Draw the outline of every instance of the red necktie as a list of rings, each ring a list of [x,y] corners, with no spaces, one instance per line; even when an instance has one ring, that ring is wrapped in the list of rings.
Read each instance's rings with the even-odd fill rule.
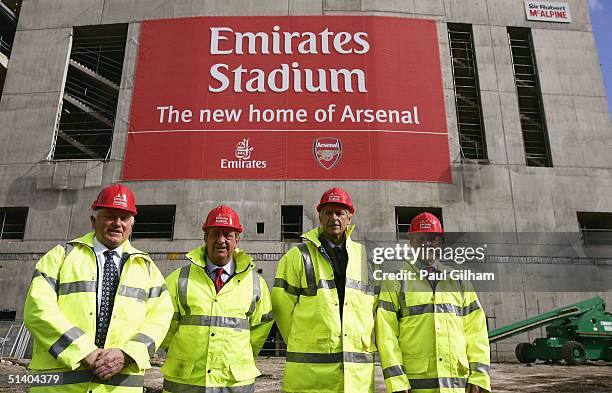
[[[220,291],[224,284],[224,281],[222,277],[224,270],[223,268],[218,268],[216,269],[215,270],[215,274],[216,274],[214,282],[217,294]]]

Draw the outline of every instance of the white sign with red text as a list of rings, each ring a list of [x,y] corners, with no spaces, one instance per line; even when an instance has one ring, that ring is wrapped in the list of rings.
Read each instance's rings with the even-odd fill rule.
[[[528,20],[542,21],[551,22],[568,23],[572,22],[570,10],[568,3],[559,2],[537,1],[533,1],[525,0],[524,2],[526,15]]]

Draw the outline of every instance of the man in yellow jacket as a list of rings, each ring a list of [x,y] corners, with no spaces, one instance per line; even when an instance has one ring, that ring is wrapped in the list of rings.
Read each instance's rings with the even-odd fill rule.
[[[35,339],[30,367],[36,375],[31,392],[45,392],[111,392],[120,393],[143,392],[144,370],[150,367],[150,358],[161,343],[168,329],[172,315],[172,304],[162,275],[148,255],[132,247],[128,240],[136,212],[134,196],[128,188],[122,185],[112,185],[102,190],[92,207],[91,223],[94,231],[70,242],[66,248],[58,245],[43,256],[37,264],[25,303],[24,320],[26,326]]]
[[[235,211],[227,206],[221,205],[210,211],[203,225],[205,244],[190,251],[187,255],[190,263],[172,273],[167,280],[174,307],[174,315],[169,332],[163,344],[167,351],[167,358],[161,370],[164,375],[163,390],[169,393],[192,392],[213,392],[246,393],[254,392],[254,380],[260,373],[254,361],[264,344],[273,323],[269,291],[264,279],[254,270],[255,266],[250,256],[237,248],[242,227]]]
[[[278,327],[287,345],[287,353],[284,374],[283,390],[287,392],[344,392],[348,393],[373,392],[374,380],[374,354],[376,350],[373,339],[376,300],[372,272],[363,246],[350,238],[354,227],[350,222],[355,211],[349,195],[341,188],[332,188],[324,193],[317,208],[319,214],[320,226],[302,235],[304,242],[290,249],[280,260],[272,293],[273,312]]]
[[[432,250],[441,247],[443,228],[437,217],[429,213],[422,213],[413,219],[410,226],[410,240],[413,248],[420,248],[425,258],[420,258],[414,263],[406,263],[405,270],[413,274],[411,279],[385,282],[381,290],[376,322],[377,343],[386,386],[388,392],[439,393],[483,393],[491,390],[489,373],[490,365],[490,355],[485,314],[470,283],[450,279],[450,270],[432,257],[435,252],[425,252],[426,248]]]

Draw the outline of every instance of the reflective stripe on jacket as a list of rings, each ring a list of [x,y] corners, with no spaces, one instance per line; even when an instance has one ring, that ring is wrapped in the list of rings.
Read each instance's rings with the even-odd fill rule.
[[[303,235],[305,243],[291,248],[280,260],[272,293],[272,298],[275,320],[287,345],[287,355],[284,373],[283,390],[289,392],[345,392],[349,393],[372,392],[374,384],[374,353],[376,349],[373,338],[376,298],[371,266],[367,260],[367,255],[362,245],[351,240],[350,235],[354,228],[352,224],[346,231],[346,244],[348,257],[343,314],[341,323],[337,291],[335,287],[332,263],[319,241],[321,228],[314,229]]]
[[[269,291],[264,279],[252,269],[255,265],[249,255],[237,248],[232,256],[236,265],[236,272],[217,293],[213,282],[205,270],[206,249],[199,247],[186,254],[191,263],[173,272],[167,279],[174,307],[174,315],[169,332],[163,344],[164,348],[168,347],[167,359],[161,370],[165,377],[163,387],[165,392],[177,393],[187,391],[248,393],[254,391],[254,378],[260,374],[254,360],[263,346],[273,323]]]
[[[148,255],[132,247],[128,241],[123,244],[122,269],[118,290],[115,299],[112,318],[108,331],[105,348],[118,348],[135,360],[108,382],[99,381],[82,365],[81,360],[98,347],[94,344],[97,318],[97,300],[96,295],[98,275],[97,260],[93,250],[94,232],[71,241],[72,250],[66,256],[64,247],[58,245],[47,253],[38,261],[26,299],[24,311],[24,323],[35,339],[30,368],[35,372],[57,372],[61,385],[34,387],[32,392],[107,392],[106,387],[117,386],[112,392],[141,392],[144,379],[144,370],[150,367],[150,358],[161,343],[168,329],[172,315],[172,305],[163,276]]]
[[[412,280],[388,281],[383,284],[380,295],[376,324],[377,341],[387,392],[403,391],[410,388],[414,392],[464,393],[468,382],[491,391],[489,374],[490,356],[485,314],[470,283],[448,279],[438,282],[434,291],[427,280],[418,278],[418,269],[413,265],[407,264],[405,270],[416,272],[416,278]],[[440,271],[451,271],[438,263]]]

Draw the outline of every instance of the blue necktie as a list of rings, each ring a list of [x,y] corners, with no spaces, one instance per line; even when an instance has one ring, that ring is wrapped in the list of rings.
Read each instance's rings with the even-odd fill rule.
[[[107,334],[111,319],[114,303],[114,299],[119,283],[119,277],[117,267],[113,259],[114,251],[108,250],[103,253],[105,257],[100,306],[98,314],[98,319],[96,329],[95,343],[97,347],[104,348]]]

